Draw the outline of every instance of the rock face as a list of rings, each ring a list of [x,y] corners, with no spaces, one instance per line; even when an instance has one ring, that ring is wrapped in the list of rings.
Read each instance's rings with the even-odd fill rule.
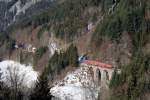
[[[8,28],[7,27],[16,22],[24,18],[24,17],[31,16],[33,14],[39,13],[37,12],[40,11],[43,9],[47,9],[52,3],[53,2],[55,1],[53,0],[0,0],[0,13],[1,11],[0,18],[0,31],[4,31]]]
[[[73,72],[68,74],[62,81],[58,82],[57,81],[55,85],[54,83],[54,87],[50,90],[51,94],[55,97],[54,100],[56,99],[57,100],[97,100],[98,96],[98,88],[93,81],[93,75],[91,70],[89,69],[91,68],[86,67],[82,67]]]

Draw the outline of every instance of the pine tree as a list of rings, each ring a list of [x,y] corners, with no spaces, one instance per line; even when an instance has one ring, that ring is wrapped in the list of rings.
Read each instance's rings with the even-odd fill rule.
[[[67,55],[69,59],[69,65],[74,66],[72,67],[77,67],[78,65],[78,51],[76,47],[77,46],[75,46],[72,44],[67,51]]]
[[[46,71],[45,73],[46,70],[46,68],[44,72],[43,70],[43,72],[39,78],[38,82],[37,82],[35,87],[34,87],[33,91],[30,96],[30,100],[51,100],[52,96],[50,94],[50,89],[48,83],[48,79]]]

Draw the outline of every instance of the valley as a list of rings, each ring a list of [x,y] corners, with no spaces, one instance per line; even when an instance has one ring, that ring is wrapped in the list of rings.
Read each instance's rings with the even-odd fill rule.
[[[150,38],[150,0],[71,0],[0,0],[0,13],[1,11],[0,20],[0,100],[149,100],[150,94]]]

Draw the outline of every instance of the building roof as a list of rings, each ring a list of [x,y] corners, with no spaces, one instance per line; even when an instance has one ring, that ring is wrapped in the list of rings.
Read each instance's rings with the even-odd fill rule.
[[[97,61],[91,60],[86,60],[82,62],[88,65],[92,65],[103,68],[112,68],[114,67],[110,64],[102,63]]]

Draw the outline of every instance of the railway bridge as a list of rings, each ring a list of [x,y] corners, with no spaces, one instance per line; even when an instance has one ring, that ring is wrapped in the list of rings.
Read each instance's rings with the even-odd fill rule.
[[[82,66],[86,67],[90,67],[92,69],[93,73],[94,81],[98,84],[103,83],[101,82],[105,82],[109,83],[112,77],[113,73],[115,69],[113,66],[114,65],[102,63],[97,61],[91,60],[86,60],[82,62],[81,65]],[[117,72],[120,73],[120,71],[118,68]]]

